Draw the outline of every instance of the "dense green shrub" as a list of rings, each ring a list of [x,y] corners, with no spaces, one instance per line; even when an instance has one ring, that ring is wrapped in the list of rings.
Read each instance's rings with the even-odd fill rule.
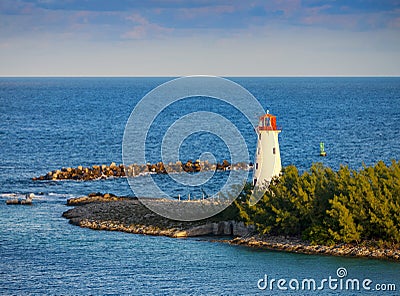
[[[359,171],[349,169],[347,166],[341,166],[339,170],[335,171],[319,163],[313,164],[309,171],[300,174],[295,166],[284,167],[281,177],[273,179],[267,191],[256,205],[250,207],[249,200],[252,188],[250,184],[246,185],[243,193],[232,206],[236,208],[237,218],[254,225],[261,234],[300,236],[314,243],[323,244],[358,242],[366,240],[375,240],[390,243],[400,243],[400,162],[392,161],[389,167],[381,160],[375,166],[369,167],[365,166]]]

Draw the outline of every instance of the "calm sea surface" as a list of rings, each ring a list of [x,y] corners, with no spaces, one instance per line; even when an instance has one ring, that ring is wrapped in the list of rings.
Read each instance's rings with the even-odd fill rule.
[[[133,195],[126,179],[112,179],[86,182],[65,181],[32,182],[31,178],[62,167],[99,164],[122,163],[122,141],[125,125],[131,112],[139,100],[152,89],[171,78],[0,78],[0,294],[23,295],[31,294],[70,295],[82,294],[181,295],[294,295],[315,294],[319,291],[279,291],[277,287],[260,291],[256,283],[267,274],[269,279],[297,279],[312,278],[319,282],[330,277],[338,279],[336,272],[339,267],[347,268],[347,279],[372,279],[371,290],[347,291],[339,287],[335,290],[324,287],[323,295],[400,295],[400,264],[375,260],[313,256],[263,251],[194,239],[176,239],[87,230],[70,225],[60,214],[69,208],[64,205],[67,198],[88,194],[93,191],[110,192],[121,195]],[[279,138],[283,166],[294,164],[303,171],[318,161],[337,169],[341,163],[358,170],[364,163],[369,165],[381,160],[389,163],[391,159],[400,160],[400,78],[232,78],[238,83],[250,91],[266,109],[277,115],[278,125],[283,128]],[[200,111],[215,112],[224,116],[238,127],[249,148],[250,155],[254,155],[256,139],[250,125],[237,110],[214,99],[194,97],[169,106],[155,122],[148,134],[146,157],[149,162],[161,161],[160,146],[163,135],[174,121],[191,112]],[[229,159],[229,148],[211,133],[195,134],[183,142],[179,153],[182,160],[198,159],[203,151],[211,151],[217,160]],[[33,192],[37,197],[33,207],[6,206],[4,201],[8,198],[22,195]],[[188,193],[192,189],[178,187],[171,178],[155,175],[155,180],[162,183],[170,193]],[[372,291],[379,284],[396,284],[397,291],[387,292]],[[221,172],[213,182],[209,182],[204,190],[212,192],[217,183],[227,177]],[[318,156],[320,140],[324,142],[328,157],[322,159]]]

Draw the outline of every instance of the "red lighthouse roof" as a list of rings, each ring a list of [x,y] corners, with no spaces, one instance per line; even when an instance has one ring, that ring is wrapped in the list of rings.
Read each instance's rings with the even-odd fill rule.
[[[279,130],[281,129],[277,128],[276,121],[276,116],[275,116],[271,114],[267,111],[267,113],[259,118],[259,122],[258,129],[261,130]]]

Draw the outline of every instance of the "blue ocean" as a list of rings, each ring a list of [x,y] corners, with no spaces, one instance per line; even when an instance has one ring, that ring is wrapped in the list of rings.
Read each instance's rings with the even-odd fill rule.
[[[43,175],[50,171],[64,167],[89,166],[122,162],[122,142],[125,126],[133,109],[148,92],[173,78],[0,78],[0,295],[114,295],[118,294],[139,295],[306,295],[400,295],[400,264],[387,261],[307,255],[255,250],[202,239],[178,239],[89,230],[70,225],[61,215],[69,208],[64,204],[68,198],[86,195],[91,192],[104,192],[132,196],[132,192],[126,179],[119,178],[91,181],[32,181],[32,177]],[[275,115],[282,130],[279,136],[282,166],[293,164],[305,171],[316,161],[336,169],[342,164],[354,169],[382,160],[387,163],[400,157],[400,78],[381,77],[301,78],[236,78],[229,78],[248,90],[257,99],[264,109]],[[256,146],[256,135],[251,125],[235,108],[212,98],[190,97],[168,107],[155,121],[147,136],[146,160],[153,163],[161,160],[161,140],[171,123],[189,113],[199,111],[216,112],[235,124],[246,142],[252,161]],[[297,279],[312,278],[318,281],[332,277],[339,279],[336,271],[346,267],[348,279],[371,279],[370,290],[332,289],[326,286],[320,291],[279,290],[276,285],[261,291],[257,285],[261,279]],[[204,152],[211,152],[217,161],[230,160],[229,147],[214,135],[205,132],[191,136],[181,144],[179,155],[182,161],[198,159]],[[155,180],[163,184],[169,193],[191,194],[189,186],[182,188],[166,176],[154,175]],[[4,200],[14,197],[21,197],[29,193],[35,194],[34,206],[7,206]],[[213,192],[215,184],[227,177],[223,171],[204,190]],[[319,142],[324,142],[328,156],[323,158],[319,156]],[[397,291],[384,291],[390,284],[395,284]]]

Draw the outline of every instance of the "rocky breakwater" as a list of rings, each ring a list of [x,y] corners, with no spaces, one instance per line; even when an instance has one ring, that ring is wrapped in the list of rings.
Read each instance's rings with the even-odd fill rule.
[[[153,164],[148,163],[144,165],[137,164],[133,164],[126,166],[122,164],[118,165],[114,162],[109,165],[94,165],[91,167],[87,167],[79,166],[75,168],[69,167],[51,171],[44,175],[32,178],[33,181],[44,180],[75,180],[84,181],[104,179],[108,178],[131,177],[141,176],[140,175],[153,173],[157,174],[178,173],[183,172],[194,173],[202,171],[215,171],[238,170],[248,170],[253,166],[243,162],[234,164],[230,164],[227,160],[223,160],[222,163],[212,164],[207,161],[196,160],[195,162],[189,160],[183,164],[180,160],[179,162],[166,164],[160,162]]]
[[[395,247],[389,248],[382,248],[372,242],[366,242],[362,245],[352,244],[340,244],[331,246],[317,245],[312,245],[307,242],[300,239],[299,238],[279,236],[254,236],[245,238],[240,237],[227,241],[231,244],[236,245],[241,245],[259,249],[263,249],[308,254],[316,254],[347,257],[359,257],[391,260],[400,262],[400,249]]]
[[[245,226],[243,222],[229,221],[221,221],[217,218],[211,218],[206,220],[186,222],[171,220],[156,214],[143,205],[136,199],[123,197],[119,197],[109,194],[93,194],[86,196],[67,200],[67,204],[75,207],[63,213],[63,217],[69,219],[71,224],[92,229],[99,230],[120,231],[138,234],[156,235],[175,237],[218,236],[242,236],[249,235],[254,228]],[[158,202],[155,198],[153,202]],[[161,202],[165,203],[165,200]]]
[[[67,167],[69,168],[63,168],[59,170],[50,171],[45,175],[37,177],[32,178],[33,181],[40,180],[79,180],[86,181],[90,180],[103,179],[111,177],[122,177],[126,176],[125,171],[124,165],[118,165],[113,162],[109,166],[105,165],[94,165],[91,167],[87,167],[79,166],[75,168]]]

